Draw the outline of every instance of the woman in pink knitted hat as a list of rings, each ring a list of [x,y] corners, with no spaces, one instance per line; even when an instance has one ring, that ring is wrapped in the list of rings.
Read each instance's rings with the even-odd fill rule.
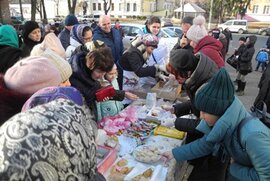
[[[61,73],[54,63],[47,58],[43,57],[29,57],[24,59],[23,59],[18,62],[8,69],[5,75],[0,75],[0,124],[1,124],[21,110],[23,105],[30,96],[40,89],[51,86],[60,86],[64,82]]]

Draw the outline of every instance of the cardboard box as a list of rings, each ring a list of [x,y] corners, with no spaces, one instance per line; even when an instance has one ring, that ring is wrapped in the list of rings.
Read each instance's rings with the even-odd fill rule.
[[[182,87],[183,86],[176,81],[177,80],[170,80],[167,82],[160,81],[150,90],[153,92],[157,93],[157,97],[160,98],[167,99],[165,100],[175,101],[176,99],[180,99],[180,101],[183,97],[181,95]]]

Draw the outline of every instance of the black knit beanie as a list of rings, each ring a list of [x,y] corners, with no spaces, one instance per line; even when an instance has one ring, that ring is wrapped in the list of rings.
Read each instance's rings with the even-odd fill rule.
[[[33,21],[28,21],[24,24],[23,29],[23,38],[26,39],[27,39],[28,35],[35,29],[40,28],[37,22]]]
[[[197,66],[198,62],[199,62],[199,58],[194,55],[190,50],[182,49],[175,49],[177,50],[172,50],[170,53],[170,58],[169,62],[174,69],[181,73],[181,71],[194,71]]]

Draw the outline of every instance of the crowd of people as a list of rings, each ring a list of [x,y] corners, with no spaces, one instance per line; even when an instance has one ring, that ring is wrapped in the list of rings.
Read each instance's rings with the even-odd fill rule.
[[[171,110],[177,117],[175,121],[162,122],[162,126],[173,127],[187,133],[185,145],[162,154],[169,159],[180,161],[188,160],[187,164],[192,165],[192,171],[185,177],[190,181],[199,181],[270,180],[270,156],[267,151],[270,147],[270,129],[255,117],[252,117],[236,95],[243,96],[246,85],[246,75],[252,72],[252,59],[255,53],[256,36],[240,37],[239,42],[239,47],[234,53],[238,60],[236,69],[238,73],[234,83],[225,68],[225,61],[232,36],[228,28],[221,32],[217,27],[210,31],[206,30],[206,19],[201,15],[194,17],[184,17],[181,23],[183,33],[171,51],[161,39],[161,21],[159,17],[153,16],[148,19],[143,30],[143,34],[137,35],[128,48],[124,51],[122,39],[124,35],[120,22],[116,21],[116,27],[111,27],[111,18],[107,15],[101,15],[98,24],[92,27],[85,24],[80,24],[74,15],[69,15],[64,19],[65,27],[59,34],[54,32],[43,32],[42,28],[36,21],[27,21],[24,25],[22,32],[22,41],[21,46],[16,30],[10,25],[0,25],[0,143],[0,178],[7,180],[107,180],[97,171],[96,154],[97,123],[107,116],[114,116],[139,97],[132,91],[146,84],[153,86],[159,81],[177,80],[186,92],[189,100],[174,105]],[[270,69],[268,64],[263,74],[259,86],[260,90],[253,106],[263,100],[270,110],[269,75]],[[97,99],[96,93],[105,89],[103,100]],[[106,95],[106,91],[108,87],[115,93],[111,96]],[[194,118],[185,118],[181,116],[193,114]],[[246,124],[239,128],[244,119]]]

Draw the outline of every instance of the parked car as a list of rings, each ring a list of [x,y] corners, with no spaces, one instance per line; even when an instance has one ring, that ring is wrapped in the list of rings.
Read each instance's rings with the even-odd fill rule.
[[[258,32],[258,34],[265,36],[269,36],[270,34],[270,28],[260,28]]]
[[[181,36],[182,35],[182,31],[181,27],[176,26],[173,26],[169,27],[165,27],[162,29],[169,29],[173,31],[179,35],[177,36]]]
[[[22,24],[23,23],[22,18],[21,16],[11,16],[11,20],[13,24]]]
[[[162,27],[166,27],[173,26],[173,22],[172,24],[171,19],[167,18],[161,18],[161,25]]]
[[[53,18],[54,22],[61,22],[66,18],[63,16],[57,15]]]
[[[143,34],[143,29],[145,25],[137,24],[121,24],[122,29],[124,33],[123,44],[125,49],[129,47],[130,46],[130,42],[139,34]],[[161,40],[159,41],[165,41],[169,47],[170,51],[176,43],[179,36],[178,34],[171,30],[166,27],[162,27],[160,31],[161,31]]]
[[[236,19],[238,20],[229,20],[222,24],[219,24],[218,27],[222,30],[227,29],[225,28],[230,28],[228,29],[232,32],[236,32],[240,34],[242,34],[246,32],[247,32],[247,27],[248,25],[247,20],[240,20]]]

